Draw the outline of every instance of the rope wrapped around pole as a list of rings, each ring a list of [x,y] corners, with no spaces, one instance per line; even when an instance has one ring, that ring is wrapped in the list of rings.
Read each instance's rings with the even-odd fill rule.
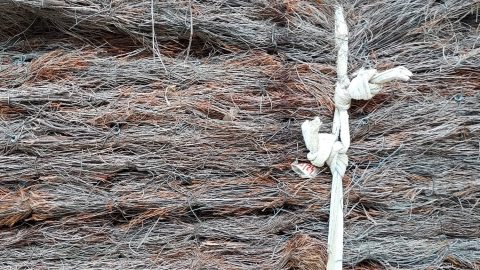
[[[334,99],[335,103],[335,110],[331,133],[318,133],[322,123],[319,117],[305,121],[302,125],[302,134],[308,150],[307,158],[314,166],[321,167],[326,163],[332,172],[332,185],[330,207],[328,242],[328,255],[327,270],[342,270],[343,254],[343,191],[342,180],[348,164],[347,150],[350,146],[349,115],[347,110],[351,107],[351,99],[364,100],[370,99],[375,95],[380,92],[382,84],[397,80],[408,81],[412,74],[406,67],[398,67],[381,72],[374,69],[361,69],[356,73],[356,77],[350,81],[348,77],[348,29],[341,6],[336,8],[335,15],[335,41],[338,52],[337,57],[337,80]]]

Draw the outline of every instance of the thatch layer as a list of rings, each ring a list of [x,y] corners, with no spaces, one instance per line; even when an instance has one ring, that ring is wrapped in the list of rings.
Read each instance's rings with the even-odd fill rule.
[[[305,161],[306,150],[300,132],[301,121],[320,114],[326,131],[331,120],[335,79],[335,51],[333,39],[333,1],[153,1],[140,1],[0,1],[3,22],[0,26],[0,140],[3,146],[0,161],[0,266],[4,268],[30,268],[280,269],[316,269],[325,267],[330,178],[328,169],[312,180],[299,179],[289,168],[292,160]],[[403,64],[415,73],[412,82],[390,84],[370,102],[356,102],[350,111],[352,136],[350,163],[345,180],[345,267],[361,269],[395,268],[410,269],[480,269],[480,57],[478,1],[453,0],[437,1],[340,1],[345,8],[350,29],[350,73],[363,66],[384,69]]]

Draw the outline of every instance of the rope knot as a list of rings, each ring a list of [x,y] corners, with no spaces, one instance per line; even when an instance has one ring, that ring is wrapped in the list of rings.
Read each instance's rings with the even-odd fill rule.
[[[350,107],[352,99],[359,100],[368,100],[381,91],[382,84],[395,80],[408,81],[413,74],[406,68],[402,66],[394,68],[379,73],[376,69],[364,69],[362,68],[355,73],[356,75],[349,84],[347,90],[344,89],[337,83],[334,96],[335,106],[339,109],[344,110],[348,110]]]
[[[319,130],[322,123],[319,117],[315,117],[312,121],[308,120],[302,124],[302,133],[308,150],[310,151],[307,155],[308,160],[314,165],[318,167],[322,167],[326,163],[330,166],[335,157],[344,149],[343,145],[337,138],[334,134],[328,133],[319,133]]]
[[[352,80],[347,89],[347,91],[350,95],[352,99],[359,100],[367,100],[371,99],[374,95],[378,93],[380,89],[380,86],[376,84],[371,84],[370,81],[377,73],[377,69],[363,69],[363,68],[356,72],[356,77]]]

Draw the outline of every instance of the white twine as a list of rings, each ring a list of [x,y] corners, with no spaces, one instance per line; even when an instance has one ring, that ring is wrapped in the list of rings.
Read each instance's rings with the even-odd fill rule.
[[[342,179],[345,173],[348,162],[348,157],[346,153],[350,145],[349,118],[347,110],[351,107],[351,99],[362,100],[368,100],[381,91],[382,84],[397,80],[408,81],[412,74],[406,67],[398,67],[381,72],[374,69],[361,69],[356,73],[356,77],[350,81],[347,74],[348,56],[348,29],[344,17],[342,7],[337,7],[335,14],[335,38],[338,51],[337,60],[337,80],[334,99],[336,108],[332,128],[332,133],[318,133],[322,123],[319,117],[305,121],[302,125],[302,134],[309,153],[306,158],[314,165],[321,168],[326,162],[332,173],[332,185],[330,209],[328,243],[328,255],[327,270],[342,270],[343,252],[343,194]]]

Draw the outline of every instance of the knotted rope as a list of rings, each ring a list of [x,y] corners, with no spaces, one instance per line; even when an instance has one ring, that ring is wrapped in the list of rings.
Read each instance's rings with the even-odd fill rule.
[[[357,76],[352,79],[345,92],[341,87],[336,88],[335,97],[336,114],[334,116],[334,122],[333,126],[339,126],[340,136],[345,133],[344,131],[349,130],[348,125],[348,118],[347,110],[350,108],[352,99],[359,100],[368,100],[381,91],[382,84],[396,80],[408,81],[412,74],[407,68],[401,66],[379,73],[374,69],[362,69],[357,72]],[[307,155],[308,160],[314,165],[321,168],[326,162],[330,168],[335,156],[341,154],[345,154],[349,147],[350,141],[348,132],[348,140],[339,140],[334,129],[331,133],[318,133],[322,123],[318,116],[312,120],[307,120],[302,125],[302,132],[307,149],[310,151]],[[346,118],[346,122],[341,120]],[[347,117],[342,118],[343,114]]]
[[[335,35],[338,52],[337,61],[337,81],[334,99],[336,108],[332,128],[332,133],[318,133],[322,123],[319,117],[305,121],[302,125],[302,134],[308,150],[307,158],[314,166],[321,167],[326,163],[332,172],[332,186],[330,210],[328,242],[328,257],[327,270],[342,270],[343,244],[343,194],[342,179],[346,171],[348,160],[347,151],[350,145],[349,118],[347,110],[351,107],[351,99],[362,100],[368,100],[381,91],[382,84],[397,80],[408,81],[412,74],[406,67],[397,67],[381,72],[374,69],[360,69],[356,74],[355,78],[350,81],[347,74],[348,56],[348,29],[343,14],[343,10],[339,6],[335,13]]]

